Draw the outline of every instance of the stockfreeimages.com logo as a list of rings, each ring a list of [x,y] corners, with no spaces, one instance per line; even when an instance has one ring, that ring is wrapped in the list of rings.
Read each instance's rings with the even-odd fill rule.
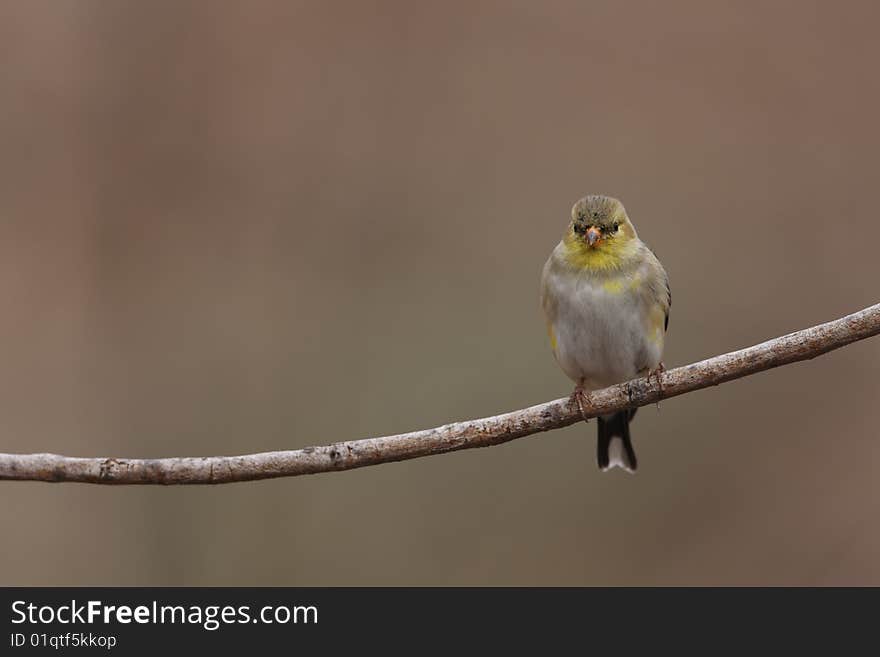
[[[198,625],[209,631],[218,630],[222,625],[255,623],[268,624],[318,624],[318,610],[314,605],[274,606],[264,606],[255,611],[248,605],[233,606],[209,605],[160,605],[156,600],[147,605],[110,605],[98,600],[92,600],[82,603],[72,599],[69,604],[57,605],[38,605],[20,600],[12,602],[12,624],[105,624],[187,624]]]

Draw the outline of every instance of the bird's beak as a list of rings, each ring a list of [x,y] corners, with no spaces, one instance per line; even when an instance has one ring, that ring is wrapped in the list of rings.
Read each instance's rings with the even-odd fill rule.
[[[602,237],[601,231],[595,226],[590,226],[587,231],[585,237],[587,242],[590,247],[594,246],[601,241]]]

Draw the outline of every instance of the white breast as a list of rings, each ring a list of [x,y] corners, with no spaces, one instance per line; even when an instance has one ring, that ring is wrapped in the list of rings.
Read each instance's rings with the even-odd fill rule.
[[[662,339],[657,343],[649,341],[644,300],[630,278],[623,286],[615,279],[615,285],[607,287],[592,277],[568,272],[555,275],[545,291],[555,296],[556,316],[553,326],[556,341],[555,356],[566,375],[578,384],[581,380],[587,389],[597,389],[634,378],[646,368],[656,368],[662,357]]]

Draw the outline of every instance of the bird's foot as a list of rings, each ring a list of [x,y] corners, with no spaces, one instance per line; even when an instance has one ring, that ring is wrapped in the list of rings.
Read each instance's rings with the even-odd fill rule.
[[[571,396],[571,400],[576,404],[584,421],[589,423],[589,418],[586,413],[584,406],[589,403],[589,393],[580,386],[576,386]]]
[[[665,366],[661,361],[654,370],[649,370],[646,378],[650,381],[652,377],[655,379],[658,391],[662,394],[663,392],[662,375],[666,370]],[[660,400],[656,402],[659,411],[660,405]]]

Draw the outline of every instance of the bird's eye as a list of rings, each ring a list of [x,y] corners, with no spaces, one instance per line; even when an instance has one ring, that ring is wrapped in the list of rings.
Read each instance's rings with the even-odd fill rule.
[[[611,231],[612,233],[616,233],[618,230],[619,226],[620,225],[616,223],[611,225]]]

